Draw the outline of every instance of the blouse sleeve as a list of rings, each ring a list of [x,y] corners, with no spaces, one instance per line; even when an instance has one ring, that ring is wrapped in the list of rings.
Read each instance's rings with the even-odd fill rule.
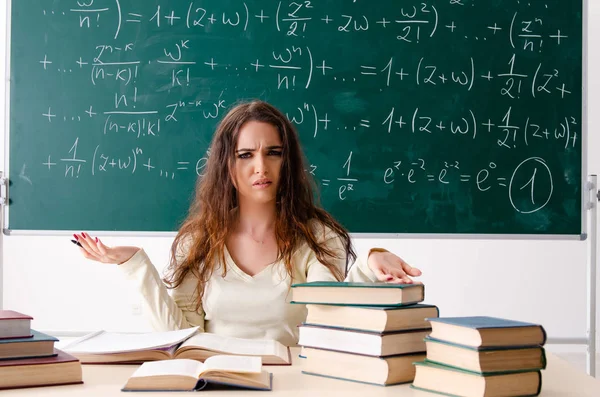
[[[173,289],[170,295],[158,272],[143,249],[141,249],[129,259],[119,266],[130,281],[135,284],[143,299],[145,311],[149,316],[149,320],[153,328],[157,331],[165,331],[182,329],[196,326],[200,326],[200,331],[204,331],[204,312],[201,306],[197,311],[196,304],[197,295],[196,291],[197,281],[192,275],[188,276],[178,287]]]
[[[349,282],[378,282],[377,278],[368,266],[367,261],[369,252],[365,254],[357,256],[357,260],[350,268],[344,281]],[[318,281],[336,281],[335,277],[331,271],[318,260],[314,252],[311,252],[308,256],[307,267],[307,282]],[[346,269],[346,255],[341,238],[334,231],[328,230],[324,233],[323,232],[325,244],[336,253],[336,257],[333,262],[338,269],[344,274]]]

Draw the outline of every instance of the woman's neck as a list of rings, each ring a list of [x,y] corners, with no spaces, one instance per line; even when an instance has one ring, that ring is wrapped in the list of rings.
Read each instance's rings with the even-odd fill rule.
[[[248,233],[258,238],[262,238],[267,234],[272,231],[276,220],[276,207],[274,202],[264,204],[244,202],[240,202],[238,210],[236,226],[235,229],[239,232],[244,233]]]

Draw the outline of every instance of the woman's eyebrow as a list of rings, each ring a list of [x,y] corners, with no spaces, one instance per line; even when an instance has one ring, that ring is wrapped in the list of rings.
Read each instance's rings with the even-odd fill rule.
[[[241,152],[252,152],[257,150],[253,148],[242,148],[236,150],[236,153]],[[270,150],[277,149],[281,150],[284,147],[280,145],[272,145],[274,146],[269,146],[265,147],[266,150]]]

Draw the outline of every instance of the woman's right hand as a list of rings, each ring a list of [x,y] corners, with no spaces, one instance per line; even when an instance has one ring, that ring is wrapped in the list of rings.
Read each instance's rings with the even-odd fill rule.
[[[130,246],[123,246],[109,247],[105,245],[97,238],[93,238],[88,234],[83,232],[80,234],[75,234],[73,235],[77,242],[79,243],[82,254],[88,259],[104,263],[121,264],[130,259],[141,248]]]

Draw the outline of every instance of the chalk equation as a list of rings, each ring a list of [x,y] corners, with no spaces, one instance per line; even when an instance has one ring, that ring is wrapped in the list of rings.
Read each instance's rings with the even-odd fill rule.
[[[26,6],[13,1],[13,43],[11,51],[11,129],[22,135],[15,135],[10,167],[20,171],[21,181],[30,186],[52,178],[73,187],[95,180],[155,181],[159,189],[192,184],[203,174],[210,152],[210,139],[219,121],[237,101],[257,98],[269,101],[282,110],[296,128],[307,156],[306,172],[315,180],[326,202],[340,205],[370,197],[389,198],[409,192],[462,192],[475,201],[499,197],[514,214],[533,214],[551,207],[559,211],[566,190],[574,200],[580,200],[582,151],[585,135],[582,98],[581,6],[556,0],[540,1],[509,0],[498,4],[478,0],[402,1],[333,0],[328,2],[235,0],[214,1],[112,0],[33,0]],[[20,142],[42,142],[38,149],[29,149]]]

